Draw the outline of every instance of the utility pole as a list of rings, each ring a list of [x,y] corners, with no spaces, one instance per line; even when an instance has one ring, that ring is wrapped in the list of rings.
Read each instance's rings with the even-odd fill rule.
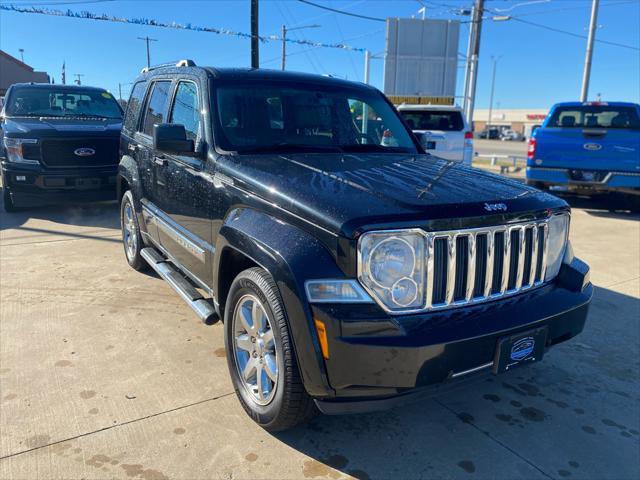
[[[25,49],[21,48],[19,50],[21,58],[21,62],[24,63],[24,50]]]
[[[476,88],[478,72],[478,63],[480,44],[482,22],[482,18],[484,14],[484,0],[476,0],[473,11],[470,35],[470,54],[467,60],[468,62],[467,94],[467,99],[466,112],[467,122],[472,128],[473,124],[473,113],[474,109]]]
[[[587,101],[590,78],[593,50],[597,25],[597,17],[599,4],[599,0],[592,0],[591,18],[590,21],[585,60],[581,93],[579,101],[583,102]]]
[[[251,68],[259,69],[259,0],[251,0],[251,17],[250,21],[251,25]]]
[[[495,86],[496,70],[497,62],[500,57],[492,56],[493,66],[492,78],[490,98],[489,109],[488,119],[487,126],[487,130],[491,126],[493,105],[494,91]]]
[[[75,83],[78,85],[81,85],[81,77],[85,76],[85,74],[79,74],[77,73],[73,75],[76,77]]]
[[[308,25],[295,27],[291,28],[287,28],[286,25],[282,25],[281,38],[282,42],[281,55],[281,70],[285,71],[286,55],[286,38],[287,32],[303,29],[314,28],[318,28],[322,26],[317,24],[311,24],[313,25]]]
[[[368,137],[366,136],[368,133],[368,122],[369,108],[367,103],[362,102],[362,132],[365,136],[363,139],[365,143],[368,143]],[[364,65],[364,75],[363,79],[365,84],[369,84],[370,72],[370,67],[371,53],[369,50],[365,50]]]
[[[150,47],[149,42],[154,41],[159,41],[156,39],[151,38],[147,36],[145,37],[137,37],[137,39],[142,40],[146,42],[147,65],[147,68],[150,68]]]

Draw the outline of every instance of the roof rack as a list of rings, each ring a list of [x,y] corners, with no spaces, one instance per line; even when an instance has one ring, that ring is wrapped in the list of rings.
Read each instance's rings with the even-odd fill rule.
[[[176,62],[169,62],[156,65],[150,67],[146,67],[141,70],[141,73],[146,73],[153,70],[160,68],[167,67],[189,67],[196,66],[195,61],[188,59],[183,59]]]

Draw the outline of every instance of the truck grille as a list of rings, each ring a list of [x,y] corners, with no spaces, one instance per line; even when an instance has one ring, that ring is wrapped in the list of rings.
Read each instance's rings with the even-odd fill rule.
[[[468,304],[513,294],[541,284],[545,276],[548,227],[545,221],[540,221],[516,225],[427,233],[427,290],[426,309],[433,309]]]
[[[92,167],[118,165],[119,160],[118,156],[119,144],[119,138],[96,138],[94,139],[51,139],[43,140],[41,149],[42,155],[42,162],[49,167]],[[78,149],[90,149],[96,152],[92,155],[86,156],[79,156],[74,153]]]

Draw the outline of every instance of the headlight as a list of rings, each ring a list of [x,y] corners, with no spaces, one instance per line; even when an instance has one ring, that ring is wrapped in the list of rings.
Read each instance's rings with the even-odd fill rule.
[[[389,232],[372,232],[363,234],[359,242],[358,278],[362,284],[382,306],[391,311],[403,311],[424,308],[424,295],[425,289],[424,280],[424,238],[421,233],[410,230]]]
[[[551,280],[557,276],[559,272],[565,252],[569,230],[569,215],[565,214],[558,214],[551,217],[548,223],[547,254],[547,265],[545,277],[545,281]]]
[[[24,156],[23,146],[27,144],[37,144],[38,140],[36,139],[10,138],[5,137],[4,140],[7,156],[7,161],[15,163],[32,164],[39,164],[39,160],[25,159]]]

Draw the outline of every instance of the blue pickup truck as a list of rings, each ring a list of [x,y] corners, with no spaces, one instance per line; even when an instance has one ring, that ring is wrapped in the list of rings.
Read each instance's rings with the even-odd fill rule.
[[[536,130],[529,143],[526,176],[527,183],[542,189],[569,192],[588,196],[605,193],[614,193],[634,196],[631,203],[637,208],[640,198],[640,105],[626,102],[566,102],[554,105],[541,127]]]

